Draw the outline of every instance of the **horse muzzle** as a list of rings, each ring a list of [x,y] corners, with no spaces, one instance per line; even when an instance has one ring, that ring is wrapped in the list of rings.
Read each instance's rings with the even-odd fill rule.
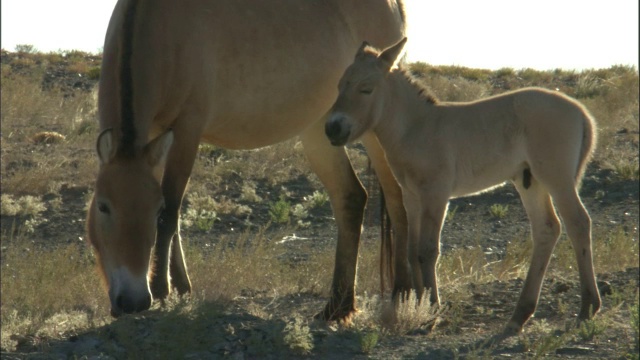
[[[152,299],[147,280],[146,275],[134,277],[130,272],[123,268],[120,268],[112,273],[110,277],[109,292],[109,297],[111,305],[111,315],[116,318],[123,314],[129,314],[143,311],[149,309],[152,303]]]
[[[330,116],[325,125],[325,133],[332,145],[337,146],[343,146],[347,144],[351,132],[350,127],[345,116],[341,114],[337,114]]]

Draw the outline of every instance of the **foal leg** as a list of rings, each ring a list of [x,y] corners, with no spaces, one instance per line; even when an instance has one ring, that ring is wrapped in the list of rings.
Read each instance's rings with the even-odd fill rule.
[[[440,252],[440,237],[443,224],[448,205],[448,193],[444,192],[436,192],[425,192],[419,196],[420,206],[420,211],[417,215],[416,221],[419,221],[418,256],[424,286],[426,291],[431,290],[430,297],[431,304],[440,304],[437,280],[436,267]],[[411,218],[415,215],[408,214]]]
[[[592,251],[591,220],[579,197],[577,190],[573,185],[564,191],[554,191],[552,195],[559,212],[564,222],[567,233],[572,242],[577,261],[581,286],[581,293],[582,303],[579,315],[579,320],[585,320],[596,314],[600,308],[601,304],[600,294],[597,286],[593,264]]]
[[[312,169],[318,176],[328,192],[338,229],[338,236],[333,279],[332,284],[331,297],[323,311],[315,316],[326,320],[347,320],[355,310],[355,282],[360,234],[363,221],[367,195],[362,185],[356,176],[347,155],[345,148],[332,146],[324,134],[324,118],[302,133],[301,138],[304,148],[304,152],[310,163]]]
[[[198,121],[185,116],[178,119],[173,128],[175,139],[167,159],[162,184],[162,189],[165,202],[165,208],[159,217],[156,241],[154,253],[155,270],[151,278],[151,291],[154,298],[164,298],[170,293],[168,275],[171,270],[171,284],[181,294],[191,292],[191,284],[184,259],[178,225],[180,209],[183,197],[198,149],[199,139],[199,129],[187,129]],[[171,254],[171,262],[168,260]]]
[[[411,267],[409,261],[409,253],[407,226],[407,218],[402,198],[402,191],[390,169],[384,152],[373,132],[369,132],[363,136],[362,140],[364,144],[384,193],[386,207],[392,222],[394,234],[393,238],[394,242],[394,273],[392,299],[395,299],[400,292],[406,296],[412,288],[412,284]]]
[[[549,194],[536,179],[532,177],[528,189],[523,186],[522,179],[518,178],[514,183],[519,193],[531,224],[533,244],[533,253],[527,276],[513,315],[505,327],[504,335],[509,336],[517,334],[521,331],[524,324],[534,313],[537,305],[542,284],[549,261],[560,234],[560,222],[555,213]]]

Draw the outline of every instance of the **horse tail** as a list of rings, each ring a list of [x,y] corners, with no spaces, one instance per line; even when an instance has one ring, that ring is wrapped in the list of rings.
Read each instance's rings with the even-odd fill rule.
[[[386,206],[384,193],[381,185],[379,183],[380,189],[380,221],[381,239],[380,262],[380,272],[381,294],[384,294],[385,290],[385,278],[388,279],[389,286],[392,290],[394,286],[394,240],[391,221]]]
[[[584,106],[580,105],[582,111],[583,123],[583,128],[582,141],[579,161],[575,178],[576,186],[579,188],[587,166],[593,155],[597,142],[597,128],[595,120]]]

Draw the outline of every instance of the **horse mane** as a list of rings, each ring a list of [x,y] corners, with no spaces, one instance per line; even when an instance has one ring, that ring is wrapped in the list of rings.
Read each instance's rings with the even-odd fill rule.
[[[122,39],[120,81],[121,119],[121,140],[119,144],[118,152],[126,156],[133,156],[135,152],[135,143],[137,134],[134,121],[133,92],[133,81],[131,61],[133,53],[133,45],[134,23],[138,1],[133,0],[129,2],[128,6],[125,12]]]

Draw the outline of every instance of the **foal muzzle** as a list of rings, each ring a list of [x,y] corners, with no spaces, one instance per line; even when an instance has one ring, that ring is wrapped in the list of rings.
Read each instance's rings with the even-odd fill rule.
[[[332,145],[337,146],[342,146],[346,145],[349,139],[350,131],[350,126],[348,125],[346,116],[342,114],[332,114],[325,124],[325,133]]]

